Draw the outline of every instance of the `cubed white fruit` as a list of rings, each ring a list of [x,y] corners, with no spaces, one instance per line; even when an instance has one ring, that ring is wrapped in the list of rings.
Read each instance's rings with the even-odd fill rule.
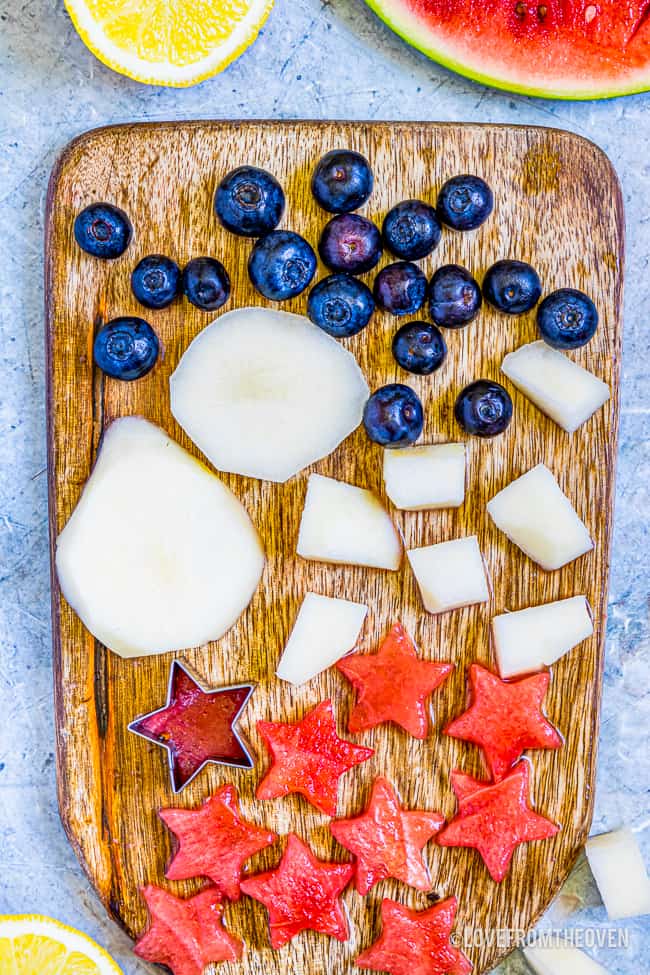
[[[540,464],[513,481],[488,503],[487,510],[495,524],[519,547],[545,570],[555,570],[591,550],[594,545],[588,531],[549,469],[544,464]]]
[[[554,944],[547,945],[533,945],[524,948],[524,957],[536,975],[608,975],[607,970],[580,950],[570,945]]]
[[[276,672],[278,677],[295,685],[304,683],[330,667],[355,647],[368,610],[366,605],[338,598],[333,598],[313,593],[307,593],[302,604]]]
[[[585,596],[573,597],[496,616],[492,621],[495,650],[499,672],[503,679],[535,671],[552,664],[574,647],[593,633],[593,623],[589,605]]]
[[[586,844],[586,853],[589,864],[610,919],[615,920],[650,914],[650,880],[635,834],[628,828],[623,828],[615,831],[590,838]]]
[[[477,603],[486,602],[489,598],[489,588],[485,567],[476,536],[470,536],[407,551],[407,555],[417,581],[425,608],[432,613],[439,613]]]
[[[401,540],[388,514],[379,500],[371,491],[318,474],[312,474],[309,478],[298,538],[297,553],[305,559],[335,563],[357,565],[394,570],[399,568],[402,555]]]
[[[464,500],[466,476],[466,453],[464,444],[449,443],[418,446],[397,450],[385,449],[384,454],[383,473],[387,495],[397,508],[410,511],[456,507],[460,506]]]

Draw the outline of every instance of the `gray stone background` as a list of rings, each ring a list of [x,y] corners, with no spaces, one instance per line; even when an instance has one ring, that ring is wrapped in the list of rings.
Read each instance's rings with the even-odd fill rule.
[[[489,90],[450,74],[408,48],[372,15],[361,0],[279,0],[258,42],[224,74],[190,91],[149,88],[116,75],[96,61],[79,40],[59,0],[0,0],[0,913],[43,912],[84,929],[108,948],[129,975],[152,970],[134,959],[126,938],[108,919],[81,872],[59,824],[55,794],[52,715],[45,457],[42,248],[43,211],[48,176],[57,154],[73,136],[95,126],[132,120],[237,117],[280,117],[447,120],[539,124],[567,128],[596,141],[611,157],[623,184],[628,238],[622,413],[603,716],[594,833],[626,823],[637,830],[646,861],[650,862],[648,635],[650,460],[650,369],[648,253],[650,246],[650,94],[599,103],[547,102]],[[609,924],[584,858],[545,923],[567,916],[570,927],[605,930]],[[650,969],[650,918],[628,921],[629,948],[591,951],[613,975],[641,975]],[[526,969],[516,954],[500,970],[513,975]]]

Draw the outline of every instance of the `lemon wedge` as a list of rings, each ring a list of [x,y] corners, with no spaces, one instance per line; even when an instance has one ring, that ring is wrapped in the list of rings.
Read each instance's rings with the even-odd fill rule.
[[[0,916],[0,972],[4,975],[123,975],[122,971],[104,950],[84,934],[57,921],[44,916],[30,915]]]

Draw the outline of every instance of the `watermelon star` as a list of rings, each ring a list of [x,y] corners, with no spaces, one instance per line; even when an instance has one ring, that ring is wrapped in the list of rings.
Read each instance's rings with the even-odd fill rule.
[[[519,759],[525,749],[558,749],[563,743],[563,739],[542,713],[542,704],[551,679],[547,671],[515,681],[505,681],[479,664],[473,664],[468,672],[472,695],[472,703],[468,710],[450,723],[445,730],[446,735],[472,742],[483,749],[492,778],[499,781]]]
[[[515,848],[521,843],[549,838],[557,834],[559,827],[547,818],[534,812],[529,805],[529,774],[527,761],[522,761],[498,783],[480,781],[458,771],[452,772],[452,785],[458,801],[458,813],[438,836],[436,841],[442,846],[475,847],[482,857],[493,880],[500,882],[506,875]]]
[[[444,817],[435,812],[406,811],[401,807],[398,796],[390,783],[382,778],[377,778],[374,783],[370,802],[364,814],[355,818],[330,823],[331,834],[348,850],[356,856],[356,889],[360,895],[366,895],[377,882],[389,878],[394,878],[423,891],[431,890],[431,882],[428,871],[423,861],[421,851],[434,834],[438,832],[444,823]]]
[[[352,654],[339,661],[336,667],[350,680],[357,692],[357,699],[349,719],[348,730],[352,733],[367,730],[387,721],[395,722],[416,738],[424,739],[428,732],[428,718],[425,702],[428,696],[444,681],[454,668],[454,664],[425,661],[417,657],[415,646],[401,624],[395,624],[375,655]]]
[[[222,923],[223,908],[220,892],[214,887],[208,887],[189,899],[181,899],[158,887],[150,885],[141,890],[150,914],[150,926],[136,943],[134,949],[135,954],[147,961],[167,966],[176,975],[201,975],[208,964],[242,959],[243,943],[227,932]]]
[[[450,938],[457,908],[456,897],[451,897],[419,913],[389,899],[384,899],[381,904],[382,932],[378,940],[355,960],[357,966],[394,975],[469,975],[474,967],[460,950],[452,945]]]
[[[178,847],[164,875],[170,880],[183,880],[200,876],[207,877],[223,895],[233,901],[240,898],[240,878],[244,862],[277,839],[276,835],[244,820],[241,816],[237,791],[233,785],[225,785],[209,798],[197,809],[168,808],[158,811],[162,820],[178,839]]]
[[[353,864],[329,863],[318,860],[309,848],[294,834],[290,834],[285,853],[278,867],[245,880],[241,884],[242,891],[265,905],[268,911],[271,946],[275,949],[280,948],[303,930],[313,930],[346,941],[350,934],[340,895],[351,879],[354,869]]]
[[[374,749],[357,746],[338,737],[331,700],[326,700],[315,707],[300,721],[293,723],[282,723],[259,721],[257,726],[260,734],[272,752],[274,763],[258,787],[257,799],[270,799],[296,792],[301,794],[318,809],[332,817],[336,815],[338,781],[343,773],[374,755]]]

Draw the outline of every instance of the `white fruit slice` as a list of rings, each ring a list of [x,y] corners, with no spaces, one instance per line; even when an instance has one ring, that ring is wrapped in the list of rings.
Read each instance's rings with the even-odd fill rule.
[[[295,685],[304,683],[330,667],[355,647],[368,610],[368,606],[343,599],[328,597],[313,593],[307,593],[302,604],[276,672],[278,677]]]
[[[330,454],[361,422],[364,405],[370,392],[353,354],[303,316],[265,308],[244,308],[227,313],[205,328],[189,346],[170,380],[171,410],[177,421],[218,470],[255,477],[282,483],[310,464]]]
[[[495,650],[499,672],[503,679],[536,671],[552,664],[574,647],[593,633],[593,623],[589,605],[585,596],[577,596],[493,617],[492,624]]]
[[[570,945],[554,944],[547,945],[533,945],[523,948],[523,954],[535,975],[608,975],[607,970],[593,960],[579,949]]]
[[[456,507],[464,502],[466,475],[466,453],[464,444],[453,444],[449,443],[419,446],[396,450],[384,449],[383,473],[387,496],[398,509],[410,511]]]
[[[605,383],[570,359],[541,340],[525,345],[505,356],[501,369],[504,373],[536,406],[568,432],[572,433],[580,426],[610,398],[610,389]]]
[[[96,463],[75,510],[57,541],[56,566],[62,593],[93,635],[120,656],[131,657],[199,646],[223,636],[246,608],[259,582],[265,562],[262,545],[249,516],[235,495],[215,476],[157,427],[138,416],[115,420],[105,433]]]
[[[298,538],[297,553],[305,559],[311,560],[397,570],[401,562],[402,552],[401,540],[388,514],[377,497],[371,491],[313,473],[309,478]]]
[[[588,531],[549,469],[544,464],[540,464],[513,481],[488,503],[487,509],[495,524],[527,555],[546,570],[555,570],[591,550],[594,545]]]
[[[485,567],[476,536],[470,536],[407,551],[407,555],[417,581],[425,608],[432,613],[438,613],[489,600],[489,588]]]
[[[650,914],[650,881],[640,849],[634,833],[627,827],[615,831],[590,838],[586,844],[586,853],[589,864],[610,919],[616,920]]]

